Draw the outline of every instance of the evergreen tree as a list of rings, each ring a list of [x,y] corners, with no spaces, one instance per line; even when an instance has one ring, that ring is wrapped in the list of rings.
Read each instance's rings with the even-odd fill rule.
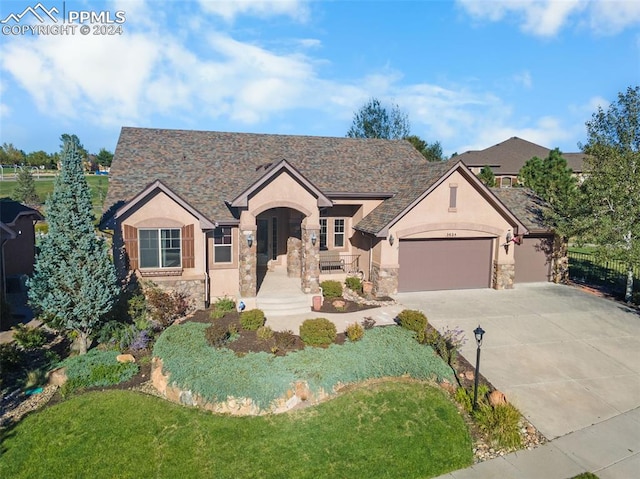
[[[82,160],[79,150],[79,143],[76,136],[62,135],[61,173],[56,179],[53,192],[46,201],[46,214],[49,227],[48,234],[42,238],[33,276],[29,283],[29,301],[45,318],[49,318],[55,327],[76,332],[81,355],[85,353],[90,345],[92,333],[101,323],[113,306],[118,293],[115,270],[109,256],[105,242],[95,235],[90,191],[83,173]]]
[[[430,162],[441,161],[444,159],[441,144],[437,141],[431,144],[430,144],[416,135],[410,135],[403,138],[408,141]]]
[[[548,157],[544,159],[534,157],[525,163],[519,173],[519,180],[527,187],[531,189],[539,196],[547,202],[556,210],[564,210],[576,195],[576,185],[577,181],[559,149],[556,148],[550,152]]]
[[[40,205],[40,199],[35,188],[35,181],[31,172],[27,166],[19,169],[17,176],[17,181],[16,188],[13,195],[14,199],[26,205],[34,207]]]
[[[486,186],[491,188],[496,186],[496,181],[495,176],[492,170],[489,166],[485,165],[482,169],[478,175],[478,177]]]

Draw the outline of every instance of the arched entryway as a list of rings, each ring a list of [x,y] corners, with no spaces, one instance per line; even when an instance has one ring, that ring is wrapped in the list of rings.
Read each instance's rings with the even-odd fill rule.
[[[257,273],[257,290],[259,291],[264,280],[269,273],[285,274],[291,278],[300,278],[302,269],[302,223],[305,217],[303,213],[293,208],[284,207],[270,208],[256,216],[256,251]]]

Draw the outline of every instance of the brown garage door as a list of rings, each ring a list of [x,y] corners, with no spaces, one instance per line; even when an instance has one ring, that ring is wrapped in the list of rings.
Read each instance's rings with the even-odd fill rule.
[[[550,280],[551,260],[553,241],[553,237],[548,235],[525,236],[521,245],[514,245],[515,249],[515,283],[538,282],[545,282]]]
[[[491,285],[491,271],[492,257],[491,250],[492,238],[474,238],[472,239],[459,239],[401,240],[399,250],[399,283],[398,288],[399,292],[457,289],[486,288]]]

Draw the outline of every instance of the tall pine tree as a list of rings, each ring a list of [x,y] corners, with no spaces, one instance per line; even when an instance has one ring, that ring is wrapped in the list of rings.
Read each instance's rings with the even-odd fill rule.
[[[29,300],[31,305],[51,320],[55,327],[76,332],[81,355],[85,353],[90,345],[93,332],[113,306],[119,290],[114,267],[110,259],[105,242],[95,235],[90,191],[83,173],[80,145],[76,136],[62,135],[61,173],[56,179],[53,192],[46,201],[46,216],[49,227],[48,234],[42,238],[33,276],[29,283]]]
[[[35,188],[35,181],[31,172],[27,167],[22,167],[17,174],[17,181],[16,188],[13,195],[15,200],[32,207],[39,206],[40,200]]]

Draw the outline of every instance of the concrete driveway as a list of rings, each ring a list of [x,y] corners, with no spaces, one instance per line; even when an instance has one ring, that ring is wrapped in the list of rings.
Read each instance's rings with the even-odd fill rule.
[[[396,298],[403,307],[422,310],[432,325],[441,330],[458,327],[464,330],[467,341],[461,352],[471,364],[475,364],[476,346],[472,331],[480,324],[486,332],[481,352],[480,372],[513,403],[550,440],[606,420],[640,406],[640,314],[619,304],[572,287],[546,283],[517,285],[515,289],[506,291],[482,290],[446,291],[397,294]]]

